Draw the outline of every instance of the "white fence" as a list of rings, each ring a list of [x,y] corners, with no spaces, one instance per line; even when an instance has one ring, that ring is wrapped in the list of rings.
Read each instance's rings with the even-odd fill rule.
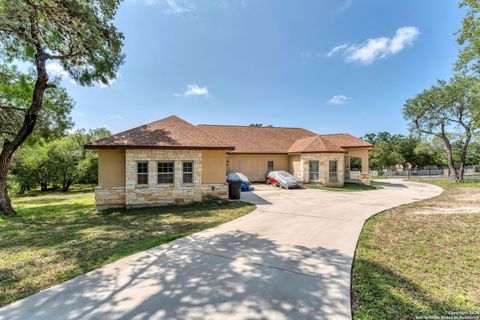
[[[370,170],[370,178],[376,178],[380,176],[387,177],[450,177],[450,170],[447,168],[421,168],[423,169],[401,170],[385,170],[381,171],[377,170]],[[480,179],[480,166],[469,166],[465,167],[464,176],[468,179]],[[350,178],[355,179],[353,176],[360,173],[357,171],[350,171]]]

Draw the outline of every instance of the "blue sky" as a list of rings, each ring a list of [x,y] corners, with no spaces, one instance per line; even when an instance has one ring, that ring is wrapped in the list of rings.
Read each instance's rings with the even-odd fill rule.
[[[118,78],[108,87],[80,87],[65,78],[64,82],[76,105],[72,115],[77,128],[93,128],[105,126],[114,133],[175,114],[192,123],[229,124],[247,125],[253,122],[283,126],[303,127],[319,133],[349,132],[356,135],[386,130],[395,133],[407,133],[407,125],[401,114],[403,102],[441,79],[449,78],[458,50],[453,33],[459,28],[463,12],[457,8],[456,0],[409,0],[397,1],[375,0],[313,0],[309,1],[257,0],[220,1],[144,0],[127,0],[120,7],[116,21],[117,28],[124,33],[126,61],[120,68]],[[51,64],[50,73],[62,73]]]

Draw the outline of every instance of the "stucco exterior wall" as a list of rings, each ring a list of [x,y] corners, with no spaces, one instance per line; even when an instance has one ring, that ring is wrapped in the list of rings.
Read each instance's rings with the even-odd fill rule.
[[[289,162],[287,154],[237,154],[233,153],[227,155],[228,165],[228,172],[240,172],[246,175],[250,181],[265,181],[267,173],[267,163],[270,159],[274,161],[274,170],[282,170],[289,171]]]
[[[99,149],[98,152],[98,186],[103,188],[116,187],[125,187],[125,149]]]
[[[301,179],[306,183],[312,182],[313,183],[319,183],[326,186],[343,186],[344,182],[344,169],[345,165],[344,164],[345,154],[341,153],[305,153],[301,155],[301,165],[303,169],[300,179]],[[309,161],[318,159],[319,163],[319,181],[309,181]],[[334,160],[338,161],[337,166],[337,181],[329,181],[329,161]]]
[[[296,155],[289,155],[289,172],[295,176],[296,177],[303,180],[303,176],[302,167],[301,158],[300,154]]]
[[[361,158],[362,168],[361,172],[365,174],[369,174],[369,148],[345,148],[348,152],[347,157],[349,157]],[[349,164],[350,163],[346,163],[348,168]],[[348,171],[347,174],[348,176]]]
[[[227,156],[225,150],[203,150],[202,153],[202,184],[224,184],[226,177],[226,166]]]

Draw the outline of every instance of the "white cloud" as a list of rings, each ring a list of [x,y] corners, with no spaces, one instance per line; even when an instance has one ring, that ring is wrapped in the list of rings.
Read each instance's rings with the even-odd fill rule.
[[[74,79],[72,79],[67,71],[59,64],[55,62],[51,62],[46,65],[46,67],[47,73],[52,77],[56,77],[61,79],[62,80],[67,80],[71,83],[75,85],[77,85],[77,84]],[[106,88],[110,87],[114,82],[115,84],[117,78],[121,76],[119,72],[117,72],[116,78],[112,79],[108,80],[107,84],[101,83],[102,82],[95,83],[101,88]]]
[[[151,6],[159,6],[163,8],[163,13],[168,14],[181,14],[190,12],[195,9],[194,5],[187,0],[128,0],[129,3],[133,4],[142,3]]]
[[[54,76],[56,76],[62,78],[66,78],[69,76],[68,74],[60,64],[56,63],[48,63],[46,66],[46,68],[47,72]]]
[[[341,105],[346,104],[351,101],[351,98],[344,95],[335,95],[327,102],[330,104],[337,105]]]
[[[346,62],[357,62],[368,65],[378,59],[381,59],[398,53],[406,47],[413,45],[413,43],[418,37],[420,33],[419,28],[411,26],[405,26],[407,27],[402,27],[396,30],[395,34],[392,38],[384,37],[369,39],[363,43],[359,44],[342,44],[335,47],[326,54],[330,57],[339,52],[343,52]]]
[[[51,76],[56,78],[60,78],[62,80],[69,80],[72,84],[76,85],[77,83],[71,78],[66,70],[59,64],[54,62],[49,62],[46,66],[47,73]]]
[[[205,85],[205,87],[201,87],[195,84],[190,84],[188,85],[187,86],[187,90],[183,93],[176,93],[173,95],[178,96],[208,96],[208,89]]]
[[[165,0],[165,2],[167,9],[163,12],[168,13],[180,14],[189,12],[193,10],[193,6],[190,4],[184,1],[174,0]]]
[[[339,45],[338,45],[333,48],[327,53],[327,57],[331,57],[332,56],[339,51],[346,49],[348,46],[348,44],[341,44]]]

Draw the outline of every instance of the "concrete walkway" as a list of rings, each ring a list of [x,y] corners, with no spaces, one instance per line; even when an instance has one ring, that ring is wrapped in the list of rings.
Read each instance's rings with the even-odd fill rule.
[[[311,190],[280,190],[265,186],[254,192],[244,193],[245,200],[258,204],[258,209],[249,215],[217,227],[128,257],[31,296],[0,309],[0,319],[190,319],[347,319],[351,318],[350,303],[350,271],[357,239],[365,220],[377,212],[406,203],[435,196],[441,193],[441,189],[432,185],[390,180],[382,190],[351,193]]]

